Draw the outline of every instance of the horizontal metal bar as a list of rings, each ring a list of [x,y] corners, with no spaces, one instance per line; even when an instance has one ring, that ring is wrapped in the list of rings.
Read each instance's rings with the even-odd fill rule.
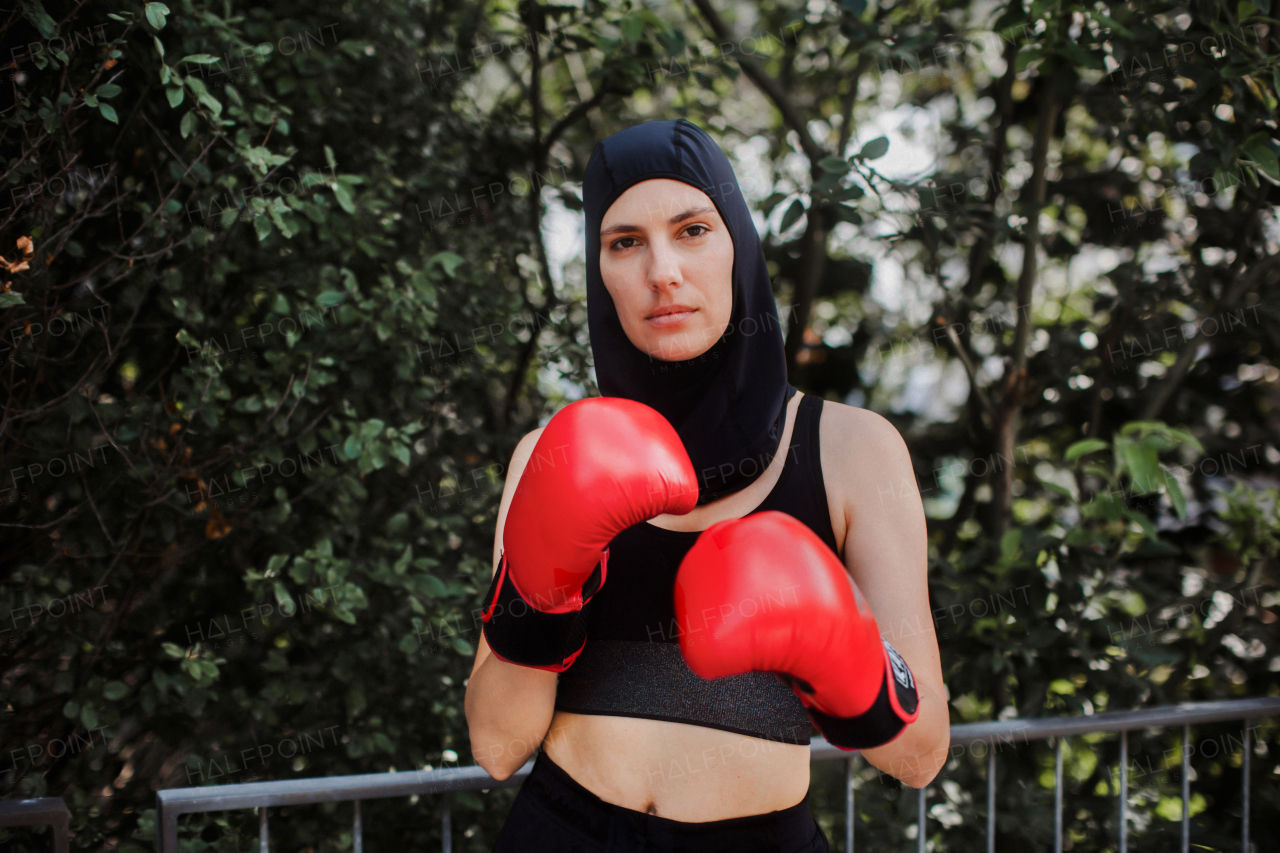
[[[415,771],[258,782],[230,785],[167,789],[157,792],[158,805],[167,813],[188,813],[238,809],[266,806],[292,805],[430,794],[452,791],[518,786],[533,768],[531,760],[507,779],[499,782],[478,766]]]
[[[62,797],[48,797],[44,798],[0,800],[0,826],[10,827],[49,824],[60,818],[64,819],[69,818],[69,812]]]
[[[990,744],[1015,743],[1052,737],[1069,737],[1098,732],[1118,732],[1158,726],[1180,726],[1243,719],[1253,716],[1280,715],[1280,696],[1253,699],[1187,703],[1132,711],[1108,712],[1084,716],[1019,719],[956,725],[951,727],[951,745],[965,745],[983,741]]]
[[[157,792],[157,826],[161,850],[169,853],[176,837],[178,815],[189,813],[371,799],[519,786],[532,770],[532,758],[508,778],[498,782],[479,766],[262,782],[228,785],[166,789]],[[1098,732],[1117,732],[1162,726],[1179,726],[1280,715],[1280,697],[1188,703],[1132,711],[1108,712],[1084,716],[1019,719],[955,725],[951,729],[951,745],[1019,743],[1054,737],[1069,737]],[[848,759],[855,753],[835,746],[816,736],[810,742],[811,760]]]

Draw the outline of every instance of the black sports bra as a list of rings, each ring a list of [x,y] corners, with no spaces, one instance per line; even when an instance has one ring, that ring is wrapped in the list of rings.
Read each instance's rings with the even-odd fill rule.
[[[770,740],[807,745],[814,730],[802,702],[788,686],[772,673],[756,672],[705,680],[689,670],[680,650],[674,612],[674,582],[679,565],[702,531],[672,531],[643,522],[620,533],[610,544],[606,582],[593,601],[587,625],[588,642],[573,664],[559,675],[555,709],[574,713],[647,718],[703,726]],[[800,401],[786,462],[779,479],[764,501],[749,514],[770,510],[786,511],[811,528],[838,556],[839,552],[832,527],[819,453],[819,425],[824,400],[805,394]]]

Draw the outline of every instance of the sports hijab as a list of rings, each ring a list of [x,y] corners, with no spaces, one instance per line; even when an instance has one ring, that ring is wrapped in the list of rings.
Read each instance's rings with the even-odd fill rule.
[[[589,332],[601,395],[634,399],[660,412],[674,426],[693,464],[699,482],[699,505],[745,488],[761,475],[779,449],[788,401],[796,389],[787,382],[783,337],[763,252],[750,212],[726,155],[705,131],[684,119],[645,122],[623,130],[598,143],[587,166],[583,186],[586,227],[586,256]],[[733,307],[726,331],[706,353],[684,361],[663,361],[636,347],[626,335],[600,271],[600,231],[603,217],[617,198],[636,183],[659,178],[678,180],[699,189],[713,201],[735,245],[732,275]]]

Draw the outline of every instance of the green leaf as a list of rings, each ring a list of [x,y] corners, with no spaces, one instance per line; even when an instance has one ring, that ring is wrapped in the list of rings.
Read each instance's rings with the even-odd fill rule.
[[[23,16],[33,24],[34,24],[44,40],[54,38],[58,33],[58,26],[52,17],[48,14],[39,0],[29,0],[22,3]]]
[[[116,96],[122,92],[122,88],[116,84],[110,83],[106,83],[95,88],[95,95],[99,98],[108,98]]]
[[[392,447],[392,455],[404,465],[409,465],[411,458],[409,449],[405,444],[395,443]]]
[[[792,204],[784,215],[780,225],[779,234],[784,233],[792,227],[801,217],[804,213],[805,209],[801,201],[797,198]]]
[[[1269,134],[1264,131],[1260,131],[1250,136],[1242,145],[1242,149],[1255,164],[1265,173],[1274,180],[1280,180],[1280,163],[1275,152],[1272,148]]]
[[[1032,63],[1042,57],[1043,51],[1039,46],[1021,50],[1017,55],[1015,62],[1015,71],[1020,72],[1025,70]]]
[[[1040,484],[1044,487],[1057,494],[1070,500],[1075,501],[1075,496],[1071,490],[1055,482],[1045,480],[1041,480]]]
[[[62,711],[64,716],[69,719],[74,719],[79,715],[80,709],[79,703],[74,700],[69,700],[64,706]]]
[[[427,263],[428,270],[434,265],[438,263],[449,278],[456,278],[456,269],[464,262],[464,258],[452,252],[445,251],[437,253],[430,258]]]
[[[316,298],[316,303],[324,310],[342,303],[346,298],[346,293],[339,291],[323,291]]]
[[[886,154],[889,148],[889,140],[885,137],[881,136],[871,140],[862,149],[856,157],[865,160],[874,160],[879,158]]]
[[[619,23],[620,28],[626,43],[634,43],[639,41],[643,31],[644,24],[643,20],[640,16],[636,15],[621,19]]]
[[[310,564],[301,558],[295,558],[293,564],[290,568],[289,573],[290,578],[299,584],[305,584],[310,578],[312,569]]]
[[[1160,541],[1157,529],[1150,519],[1143,513],[1131,508],[1127,508],[1124,512],[1125,516],[1139,525],[1143,530],[1149,540],[1154,541]]]
[[[111,105],[104,103],[98,103],[98,110],[105,119],[118,124],[118,118],[115,110]]]
[[[1133,32],[1120,24],[1110,17],[1102,13],[1092,9],[1089,14],[1104,27],[1125,38],[1134,38]]]
[[[842,175],[848,172],[851,168],[849,163],[840,157],[828,156],[821,161],[819,165],[826,172],[838,175]]]
[[[185,95],[185,90],[180,87],[167,87],[166,92],[169,105],[175,108],[183,102]]]
[[[1169,432],[1170,437],[1179,442],[1188,445],[1201,454],[1205,452],[1203,445],[1198,440],[1195,436],[1188,432],[1182,430],[1171,428]]]
[[[1000,544],[1001,558],[1001,562],[1008,562],[1014,557],[1021,543],[1022,535],[1022,530],[1019,528],[1014,528],[1009,530],[1002,536]]]
[[[125,683],[120,681],[109,681],[104,685],[103,694],[105,698],[111,701],[116,701],[128,695],[129,689]]]
[[[1161,421],[1131,421],[1124,424],[1119,431],[1119,435],[1130,436],[1136,433],[1143,434],[1155,431],[1164,431],[1168,429],[1167,425]]]
[[[1128,471],[1134,488],[1138,494],[1146,494],[1154,491],[1161,479],[1157,450],[1148,444],[1118,439],[1116,443],[1118,453]]]
[[[860,199],[864,197],[865,193],[861,187],[855,184],[833,190],[829,195],[835,200],[840,201],[847,201]]]
[[[259,242],[264,240],[272,233],[272,223],[270,217],[265,215],[256,215],[253,220],[255,229]]]
[[[1179,518],[1185,520],[1186,517],[1187,505],[1186,499],[1175,476],[1169,472],[1165,472],[1164,477],[1164,483],[1166,491],[1174,508],[1175,512]]]
[[[185,114],[180,124],[180,131],[181,135],[185,140],[195,130],[197,122],[197,115],[196,110],[192,109]]]
[[[99,721],[96,713],[92,707],[88,705],[84,705],[81,709],[80,714],[80,719],[87,729],[92,730],[97,728]]]
[[[166,16],[171,13],[169,9],[164,3],[154,2],[150,2],[145,5],[144,9],[145,17],[152,27],[158,30],[164,28],[166,21]]]
[[[216,118],[220,115],[223,108],[221,102],[205,91],[197,95],[197,99],[199,103],[204,105],[209,108]]]
[[[848,222],[855,225],[860,225],[864,222],[861,213],[856,209],[844,204],[835,204],[836,221],[841,221]]]
[[[17,305],[22,305],[26,304],[22,294],[11,291],[6,292],[0,292],[0,308],[5,308]]]
[[[1237,7],[1237,20],[1242,21],[1249,17],[1258,11],[1258,7],[1248,0],[1242,0]]]
[[[179,60],[179,64],[184,63],[191,63],[201,65],[206,65],[213,64],[219,61],[220,57],[203,53],[197,53],[188,55]]]
[[[1086,439],[1074,443],[1067,448],[1065,455],[1065,461],[1070,463],[1082,456],[1108,447],[1107,442],[1097,439]]]
[[[159,40],[157,36],[153,36],[153,40],[161,58],[165,58],[165,49],[163,43]],[[162,83],[167,82],[167,79],[162,79]],[[165,66],[165,70],[167,70],[167,66]]]
[[[344,211],[350,214],[355,213],[355,206],[351,191],[347,185],[339,182],[335,182],[332,187],[335,198]]]

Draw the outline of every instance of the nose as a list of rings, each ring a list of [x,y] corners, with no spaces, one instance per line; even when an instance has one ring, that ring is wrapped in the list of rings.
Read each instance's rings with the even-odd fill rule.
[[[648,272],[648,284],[655,291],[678,288],[683,282],[683,278],[676,249],[669,239],[664,236],[652,241],[650,246]]]

